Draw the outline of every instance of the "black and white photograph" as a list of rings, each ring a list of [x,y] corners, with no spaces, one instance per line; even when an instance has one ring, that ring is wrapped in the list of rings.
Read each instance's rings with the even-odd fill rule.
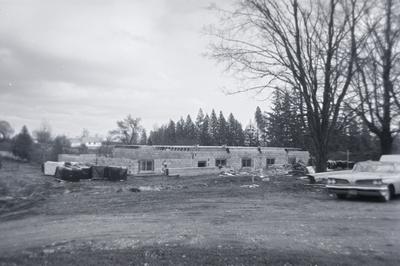
[[[277,265],[281,266],[364,265],[400,265],[400,0],[17,0],[0,0],[0,266],[39,265],[59,266],[158,265]]]

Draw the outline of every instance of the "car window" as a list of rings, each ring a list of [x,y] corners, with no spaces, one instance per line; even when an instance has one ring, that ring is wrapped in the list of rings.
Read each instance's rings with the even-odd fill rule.
[[[365,161],[367,162],[362,162],[356,163],[354,167],[353,168],[353,172],[375,172],[377,167],[380,163],[379,162],[369,161]]]
[[[400,164],[389,162],[365,161],[367,162],[362,162],[356,163],[356,164],[353,169],[353,172],[368,172],[389,173],[400,173]]]
[[[394,164],[384,164],[377,166],[376,171],[376,172],[383,173],[392,173],[396,172],[396,170],[394,166]]]

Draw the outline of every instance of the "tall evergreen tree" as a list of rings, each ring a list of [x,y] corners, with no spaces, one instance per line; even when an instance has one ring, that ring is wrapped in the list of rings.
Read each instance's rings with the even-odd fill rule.
[[[176,144],[176,133],[175,122],[172,120],[171,119],[166,129],[165,136],[165,144],[173,145]]]
[[[185,126],[185,122],[183,118],[181,117],[176,124],[176,144],[180,144],[180,145],[184,144],[186,136],[186,133],[184,128]]]
[[[242,125],[239,121],[236,122],[237,138],[237,146],[244,146],[245,137],[244,135],[244,131]]]
[[[200,108],[198,112],[198,115],[197,115],[195,123],[198,129],[200,130],[205,118],[205,116],[203,110]]]
[[[269,145],[279,147],[296,147],[303,148],[304,144],[305,131],[298,110],[299,105],[297,104],[289,91],[283,92],[277,88],[273,93],[272,111],[268,113],[265,118],[266,124],[266,131]]]
[[[149,139],[149,143],[150,141],[153,145],[157,145],[160,144],[160,128],[156,128],[151,131],[150,130]]]
[[[256,124],[259,129],[263,129],[265,127],[265,123],[264,118],[262,114],[261,108],[258,105],[256,108],[255,116],[255,120]]]
[[[245,144],[245,138],[244,131],[241,124],[238,120],[235,119],[233,125],[233,132],[234,140],[233,145],[236,146],[244,146]]]
[[[201,140],[200,137],[203,123],[204,123],[205,116],[203,110],[200,108],[197,115],[195,123],[196,127],[196,136],[197,142],[195,143],[201,144]]]
[[[209,128],[210,120],[210,119],[207,113],[203,120],[199,133],[199,141],[200,145],[207,146],[212,145],[212,140],[209,134],[210,130]]]
[[[158,140],[158,133],[159,129],[155,130],[154,129],[150,131],[148,141],[150,143],[153,145],[157,145],[159,143]]]
[[[311,140],[309,137],[308,131],[305,126],[305,119],[302,113],[299,109],[304,107],[301,101],[301,97],[296,90],[292,89],[293,90],[285,92],[285,104],[289,110],[288,121],[289,125],[289,129],[291,141],[290,145],[293,147],[307,149],[309,150],[312,149]]]
[[[267,121],[266,127],[267,131],[269,146],[280,147],[287,145],[284,143],[285,135],[284,133],[285,131],[283,123],[284,117],[284,112],[282,102],[283,95],[279,90],[275,90],[273,93],[272,107],[272,111],[267,113],[266,121]]]
[[[228,146],[234,146],[235,144],[235,136],[236,120],[231,112],[228,117],[227,126],[227,131],[226,135],[227,143]]]
[[[348,151],[350,156],[350,160],[356,161],[375,160],[379,159],[379,145],[374,139],[366,126],[360,118],[353,116],[348,119],[349,113],[348,115],[344,109],[342,116],[339,120],[343,126],[336,128],[329,144],[329,159],[338,160],[346,160]]]
[[[244,133],[244,142],[245,146],[255,147],[260,145],[259,144],[258,135],[256,126],[250,121],[250,122],[246,127]]]
[[[22,128],[20,133],[15,137],[12,150],[13,154],[21,158],[29,161],[32,149],[33,141],[25,124]]]
[[[160,126],[162,127],[157,128],[150,132],[150,137],[149,135],[150,142],[154,145],[163,145],[168,144],[167,141],[167,126],[165,125]]]
[[[259,134],[259,141],[261,146],[267,146],[267,134],[265,117],[262,112],[260,107],[258,106],[257,106],[255,114],[255,119],[258,131],[259,131],[258,136]]]
[[[146,145],[148,141],[147,134],[146,130],[144,129],[143,128],[141,132],[139,144],[144,145]]]
[[[227,143],[227,135],[228,129],[227,122],[222,112],[223,111],[220,111],[218,119],[217,138],[217,144],[220,145],[226,145]]]
[[[167,135],[167,130],[168,132],[167,125],[163,125],[163,127],[162,125],[158,131],[158,135],[159,141],[158,139],[158,144],[165,145],[163,144],[168,144]]]
[[[218,119],[214,110],[215,109],[213,109],[210,116],[209,131],[209,133],[211,141],[210,145],[218,145]]]
[[[191,118],[190,115],[187,115],[186,122],[185,120],[184,130],[186,137],[186,143],[184,144],[191,145],[196,144],[197,142],[197,132],[196,127]]]

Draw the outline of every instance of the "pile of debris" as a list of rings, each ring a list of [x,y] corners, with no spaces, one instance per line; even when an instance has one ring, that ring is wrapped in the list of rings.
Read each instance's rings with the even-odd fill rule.
[[[78,182],[83,179],[104,180],[114,181],[127,180],[127,167],[102,166],[83,164],[78,163],[74,162],[57,162],[47,161],[42,166],[42,170],[44,174],[49,176],[53,176],[58,179],[66,181],[74,182]]]
[[[313,174],[315,174],[314,168],[311,166],[307,166],[300,161],[294,164],[278,165],[272,165],[265,169],[261,169],[249,171],[237,171],[230,169],[220,173],[219,176],[222,177],[232,177],[236,176],[241,177],[246,176],[251,178],[253,184],[256,180],[266,182],[270,182],[272,177],[281,176],[294,176],[299,177],[302,179],[306,179],[310,181],[310,183],[316,183],[315,179],[313,178]]]
[[[128,170],[126,167],[106,166],[91,166],[91,178],[94,179],[100,179],[112,181],[117,181],[126,180],[127,178],[127,174]]]
[[[244,176],[257,177],[263,179],[269,177],[280,175],[286,175],[290,172],[289,171],[291,168],[286,165],[273,165],[275,166],[270,166],[266,169],[260,169],[248,171],[236,171],[232,169],[227,170],[220,173],[219,176],[223,177],[224,176]]]
[[[344,169],[352,169],[354,167],[355,163],[354,161],[335,160],[328,160],[327,163],[327,167],[328,169],[332,169],[334,170],[340,168],[343,170]]]
[[[188,187],[184,185],[175,185],[177,186],[164,185],[160,184],[162,185],[152,185],[146,186],[132,187],[127,189],[128,191],[133,192],[158,192],[166,190],[171,190],[169,191],[176,190],[187,189]]]
[[[238,175],[238,172],[232,169],[231,169],[224,171],[219,174],[219,176],[234,176]]]
[[[265,171],[265,175],[268,176],[275,176],[280,175],[278,176],[288,175],[291,168],[289,165],[271,165],[273,166],[269,166]]]
[[[299,161],[299,162],[294,163],[291,168],[292,168],[289,172],[290,175],[295,176],[304,176],[309,173],[308,172],[307,166],[303,163]]]
[[[244,188],[250,188],[250,189],[254,188],[258,188],[260,186],[257,184],[252,184],[248,185],[242,185],[239,187]]]

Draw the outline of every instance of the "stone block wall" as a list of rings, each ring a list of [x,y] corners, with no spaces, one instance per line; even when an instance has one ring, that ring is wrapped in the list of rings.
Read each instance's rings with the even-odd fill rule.
[[[96,164],[96,160],[97,158],[96,154],[83,154],[79,155],[71,154],[59,154],[58,157],[58,161],[69,162],[76,162],[92,164]]]
[[[309,160],[310,157],[308,152],[302,151],[290,151],[289,154],[289,156],[294,156],[296,157],[296,161],[302,160],[301,161],[306,164],[307,164]]]
[[[113,157],[103,157],[92,154],[73,155],[63,154],[59,155],[59,161],[73,161],[98,165],[123,166],[128,168],[129,174],[140,174],[139,169],[139,164],[140,160],[152,160],[154,167],[154,174],[162,173],[164,161],[170,169],[179,169],[176,174],[183,175],[191,175],[198,172],[208,173],[212,168],[217,172],[219,171],[214,162],[218,159],[226,159],[227,163],[226,167],[242,171],[242,159],[246,158],[251,160],[251,167],[247,167],[243,169],[244,170],[266,169],[267,165],[267,159],[275,158],[275,164],[280,165],[287,164],[289,158],[308,163],[309,153],[305,151],[291,150],[286,150],[282,148],[264,147],[260,148],[254,147],[229,147],[229,153],[226,147],[205,147],[187,146],[187,148],[161,148],[158,146],[139,146],[136,148],[118,147],[113,150]],[[198,167],[198,161],[206,161],[206,167]]]
[[[221,172],[221,170],[215,167],[202,167],[200,168],[196,167],[193,167],[189,168],[173,168],[169,169],[169,174],[172,175],[189,176],[210,175],[217,174]]]

